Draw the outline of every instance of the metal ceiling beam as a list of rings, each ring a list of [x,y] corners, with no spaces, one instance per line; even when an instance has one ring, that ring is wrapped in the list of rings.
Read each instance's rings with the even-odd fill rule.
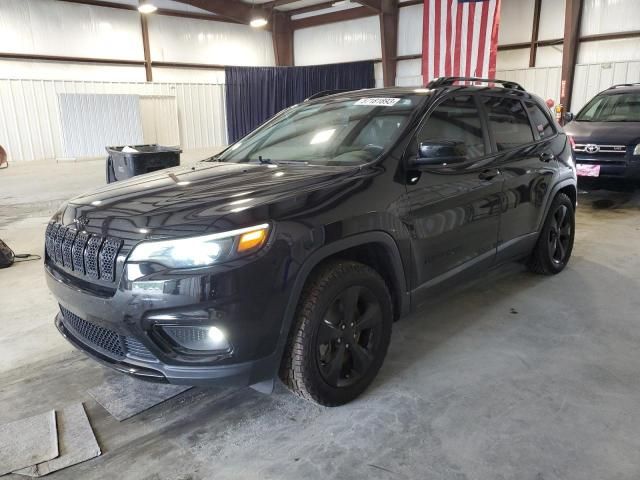
[[[375,16],[375,12],[369,8],[365,7],[359,7],[343,10],[312,16],[296,20],[292,20],[292,25],[294,30],[338,22],[366,17]]]
[[[264,18],[269,18],[270,12],[257,5],[248,4],[239,0],[174,0],[180,3],[186,4],[238,22],[248,25],[254,16],[264,16]]]
[[[361,5],[369,8],[379,13],[382,12],[384,0],[354,0],[356,4],[357,3]]]

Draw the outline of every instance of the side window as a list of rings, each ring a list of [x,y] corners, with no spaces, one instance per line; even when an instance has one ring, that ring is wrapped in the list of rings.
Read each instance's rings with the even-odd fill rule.
[[[537,131],[540,138],[546,138],[550,137],[556,133],[554,128],[547,114],[543,111],[539,105],[529,102],[525,102],[528,111],[534,126],[534,130]]]
[[[443,141],[452,141],[462,143],[466,145],[469,158],[476,158],[485,155],[485,146],[479,111],[473,97],[468,95],[464,95],[450,98],[439,104],[418,132],[417,137],[417,143]]]
[[[516,99],[500,97],[486,96],[482,98],[487,112],[489,123],[489,127],[492,131],[497,147],[498,151],[508,150],[534,141],[533,133],[531,127],[527,114],[521,102]]]

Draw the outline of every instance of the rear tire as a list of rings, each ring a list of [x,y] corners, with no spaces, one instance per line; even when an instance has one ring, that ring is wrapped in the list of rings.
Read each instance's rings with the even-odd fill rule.
[[[334,260],[324,264],[310,277],[301,295],[280,370],[280,377],[292,391],[303,398],[325,406],[336,406],[344,404],[358,397],[374,379],[384,360],[389,344],[393,319],[393,303],[385,282],[375,270],[361,263],[343,260]]]
[[[565,193],[559,193],[553,201],[535,247],[528,262],[528,266],[531,271],[538,274],[551,275],[559,273],[564,269],[570,258],[573,249],[575,230],[575,215],[574,206],[570,198]]]

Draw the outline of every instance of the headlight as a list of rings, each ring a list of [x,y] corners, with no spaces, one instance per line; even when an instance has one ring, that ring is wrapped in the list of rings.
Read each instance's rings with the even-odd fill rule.
[[[231,231],[201,236],[170,240],[148,241],[138,244],[131,253],[127,261],[132,262],[147,261],[160,263],[171,268],[188,268],[206,266],[232,259],[255,252],[261,248],[267,240],[269,229],[268,223]]]
[[[640,155],[640,144],[637,144],[634,149],[633,154],[634,155]]]

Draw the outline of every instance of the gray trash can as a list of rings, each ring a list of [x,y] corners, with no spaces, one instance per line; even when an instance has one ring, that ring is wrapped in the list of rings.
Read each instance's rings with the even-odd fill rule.
[[[149,145],[138,145],[128,146],[132,151],[122,151],[126,146],[117,146],[105,147],[108,154],[106,165],[106,175],[107,183],[109,183],[130,178],[134,176],[180,165],[180,158],[181,150],[177,148],[161,146],[156,144]]]

